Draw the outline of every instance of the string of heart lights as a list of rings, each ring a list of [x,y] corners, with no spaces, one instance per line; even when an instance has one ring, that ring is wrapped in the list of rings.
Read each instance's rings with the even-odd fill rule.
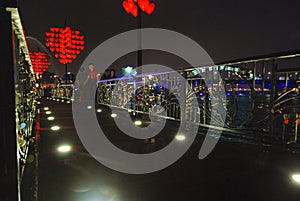
[[[60,60],[59,61],[60,63],[65,64],[72,63],[73,60],[76,59],[77,55],[79,55],[82,50],[84,50],[84,36],[81,36],[79,30],[73,30],[68,26],[64,27],[66,28],[56,28],[52,27],[50,28],[50,32],[46,32],[46,46],[49,47],[51,52],[55,52],[55,57]]]
[[[42,52],[29,52],[30,57],[33,68],[35,74],[39,74],[39,75],[43,74],[50,65],[49,58],[50,58],[46,53]]]
[[[126,12],[131,14],[135,17],[139,16],[138,15],[138,7],[144,12],[150,15],[152,14],[156,6],[154,3],[149,0],[124,0],[122,3],[122,5],[124,9]]]

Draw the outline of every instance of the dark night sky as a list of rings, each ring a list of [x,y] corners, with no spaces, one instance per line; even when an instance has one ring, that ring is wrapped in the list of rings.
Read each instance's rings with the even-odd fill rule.
[[[155,12],[150,16],[143,14],[143,27],[151,27],[169,29],[182,33],[196,41],[208,52],[215,62],[219,62],[224,61],[252,56],[292,50],[300,49],[300,0],[289,0],[285,1],[281,0],[250,0],[196,0],[191,1],[175,0],[152,0],[157,6]],[[70,66],[71,71],[75,72],[89,53],[102,42],[117,34],[136,28],[136,21],[134,17],[126,13],[122,7],[122,0],[87,0],[83,1],[57,0],[22,0],[19,2],[21,15],[27,36],[31,36],[36,38],[45,44],[45,33],[51,26],[63,27],[65,19],[72,29],[79,29],[86,38],[86,48],[82,54]],[[148,63],[153,60],[160,61],[160,58],[153,58],[153,55],[160,55],[158,54],[153,54],[147,58],[146,54],[143,62]],[[56,63],[57,68],[63,73],[63,66]]]

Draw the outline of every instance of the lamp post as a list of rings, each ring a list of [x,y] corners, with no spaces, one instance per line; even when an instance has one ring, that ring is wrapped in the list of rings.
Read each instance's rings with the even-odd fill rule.
[[[148,14],[149,15],[151,15],[155,9],[156,5],[152,2],[149,0],[124,0],[122,3],[122,5],[125,11],[130,14],[137,18],[137,27],[138,31],[137,40],[137,66],[142,66],[142,51],[141,47],[142,37],[141,33],[142,21],[142,13],[139,13],[139,9],[140,10]]]

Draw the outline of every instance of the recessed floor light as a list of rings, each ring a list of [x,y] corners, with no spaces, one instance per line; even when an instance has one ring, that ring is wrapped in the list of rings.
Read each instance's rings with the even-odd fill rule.
[[[55,119],[53,116],[49,116],[47,119],[51,121]]]
[[[294,181],[300,184],[300,174],[296,174],[292,175],[293,182]]]
[[[138,120],[133,123],[137,126],[138,126],[142,125],[142,121]]]
[[[184,141],[186,138],[186,136],[181,134],[177,134],[175,138],[179,141]]]
[[[59,146],[57,149],[58,151],[63,153],[71,151],[71,146],[67,145],[61,145],[63,146]]]
[[[52,125],[51,130],[55,131],[60,130],[60,126],[53,126]]]

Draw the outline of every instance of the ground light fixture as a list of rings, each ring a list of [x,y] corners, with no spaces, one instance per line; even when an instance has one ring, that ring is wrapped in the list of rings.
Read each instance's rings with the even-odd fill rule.
[[[300,185],[300,174],[293,174],[291,177],[294,182]]]
[[[112,119],[113,118],[117,117],[117,114],[113,113],[111,115]]]
[[[138,126],[142,125],[142,121],[138,120],[137,120],[133,123],[137,126]]]
[[[186,138],[186,136],[182,134],[177,134],[175,138],[176,138],[176,140],[180,141],[184,141]]]
[[[53,112],[50,111],[46,111],[46,114],[51,114]]]
[[[49,110],[49,107],[44,107],[44,110],[47,110],[45,111]]]
[[[70,152],[71,150],[71,146],[67,145],[62,145],[58,147],[57,150],[58,151],[62,153]]]
[[[49,116],[47,119],[50,121],[54,120],[55,118],[53,116]]]
[[[92,106],[87,106],[87,109],[92,109]]]
[[[52,126],[51,129],[51,130],[55,131],[60,130],[60,126],[54,125],[56,126]]]
[[[99,113],[102,112],[102,109],[97,109],[98,114]]]

